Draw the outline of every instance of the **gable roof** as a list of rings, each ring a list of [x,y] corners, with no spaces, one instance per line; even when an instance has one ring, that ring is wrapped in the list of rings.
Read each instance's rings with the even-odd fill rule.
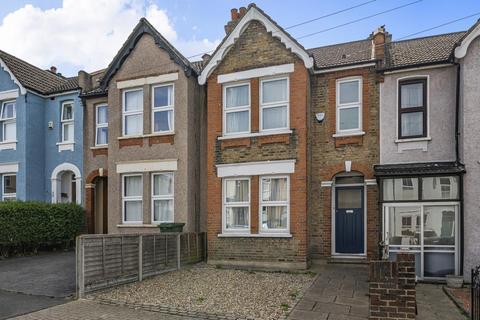
[[[228,50],[240,36],[250,22],[254,20],[261,22],[264,25],[268,32],[274,33],[277,38],[291,51],[302,59],[306,68],[309,69],[313,67],[313,59],[310,53],[289,34],[282,28],[270,17],[253,3],[248,6],[247,11],[236,23],[232,31],[227,34],[219,45],[203,68],[198,80],[199,84],[203,85],[210,74],[216,67],[223,58]]]
[[[153,37],[157,46],[167,52],[172,60],[179,65],[182,66],[187,76],[197,75],[197,71],[192,64],[149,23],[146,18],[141,18],[139,22],[136,26],[114,58],[107,68],[101,82],[101,86],[104,90],[111,79],[120,68],[123,63],[135,47],[137,43],[144,34],[148,34]]]
[[[365,39],[363,40],[354,41],[331,45],[308,49],[306,50],[311,53],[314,59],[316,68],[320,69],[366,63],[376,61],[372,55],[372,39]]]
[[[448,63],[452,61],[452,53],[456,44],[465,34],[465,32],[455,32],[453,33],[443,34],[418,38],[400,41],[394,41],[386,44],[385,53],[385,62],[383,70],[391,70],[437,63]]]
[[[456,47],[454,53],[456,58],[463,58],[466,54],[469,46],[472,41],[479,36],[480,36],[480,19],[478,19],[476,23],[459,39],[456,44]]]
[[[25,88],[44,95],[54,94],[78,89],[78,77],[67,78],[39,68],[27,62],[5,52],[0,49],[0,63],[2,68],[9,72],[12,79],[14,81],[23,89]]]

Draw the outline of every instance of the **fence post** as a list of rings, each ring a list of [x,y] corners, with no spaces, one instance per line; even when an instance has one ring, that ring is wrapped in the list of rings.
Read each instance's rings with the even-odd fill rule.
[[[76,273],[77,285],[76,283],[77,289],[77,298],[83,298],[84,294],[84,255],[83,244],[81,236],[76,237]]]
[[[138,274],[139,281],[142,281],[143,279],[143,236],[141,235],[139,235],[139,250],[138,263],[139,261],[138,270]]]
[[[178,233],[176,237],[177,237],[177,270],[180,270],[181,268],[181,238],[181,233]]]

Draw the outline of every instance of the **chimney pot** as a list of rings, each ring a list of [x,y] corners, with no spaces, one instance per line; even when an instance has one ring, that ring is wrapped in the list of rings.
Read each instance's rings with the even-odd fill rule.
[[[206,53],[201,56],[203,57],[201,57],[203,62],[206,62],[211,56],[208,54]]]
[[[244,16],[247,11],[246,7],[241,7],[239,10],[239,12],[240,18]]]
[[[233,21],[238,20],[239,16],[238,11],[236,8],[232,8],[234,9],[231,9],[231,21]]]
[[[57,67],[53,66],[51,66],[50,69],[51,72],[55,74],[57,73]]]

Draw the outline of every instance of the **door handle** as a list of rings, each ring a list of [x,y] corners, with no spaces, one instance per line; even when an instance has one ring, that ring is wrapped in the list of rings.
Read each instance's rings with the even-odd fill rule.
[[[354,213],[354,210],[346,210],[346,213]]]

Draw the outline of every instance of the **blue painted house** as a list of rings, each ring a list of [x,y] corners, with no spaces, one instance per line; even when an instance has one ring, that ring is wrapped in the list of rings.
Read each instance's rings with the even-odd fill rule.
[[[1,181],[0,196],[2,201],[17,199],[22,200],[36,200],[48,202],[71,202],[82,203],[83,123],[83,109],[79,95],[78,77],[67,78],[57,73],[54,67],[49,70],[43,70],[0,50],[0,173]]]

